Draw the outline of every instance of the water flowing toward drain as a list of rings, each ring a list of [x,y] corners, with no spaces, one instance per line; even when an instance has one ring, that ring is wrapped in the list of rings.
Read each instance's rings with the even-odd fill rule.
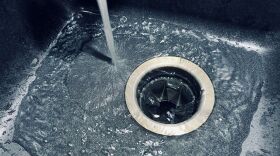
[[[228,155],[229,151],[233,155],[238,155],[241,142],[248,124],[242,120],[249,117],[250,111],[255,104],[250,100],[254,98],[252,92],[259,94],[257,87],[261,75],[258,55],[248,52],[244,49],[234,47],[223,42],[217,43],[208,39],[197,31],[190,31],[196,36],[200,36],[201,40],[188,34],[189,26],[184,27],[155,19],[141,18],[143,14],[136,12],[132,16],[125,10],[128,19],[125,23],[120,20],[122,16],[109,17],[111,24],[116,26],[114,37],[116,44],[120,46],[122,52],[118,53],[118,57],[123,59],[123,63],[118,63],[117,71],[113,70],[115,67],[87,53],[82,53],[72,60],[70,66],[60,58],[69,53],[73,47],[80,46],[76,41],[85,41],[78,36],[82,33],[98,37],[92,38],[92,45],[102,52],[106,47],[105,37],[99,37],[102,30],[96,28],[102,26],[101,20],[97,21],[91,19],[96,18],[96,14],[80,13],[84,16],[75,16],[62,33],[50,54],[42,64],[36,75],[37,77],[31,85],[29,94],[23,99],[16,124],[14,141],[21,145],[33,155],[102,155],[105,151],[110,154],[121,155],[125,152],[129,155],[136,155],[144,151],[154,154],[149,149],[161,150],[162,155],[173,155],[175,150],[180,155],[187,153],[199,155],[206,151],[211,155]],[[174,137],[162,137],[146,131],[133,121],[124,104],[123,92],[126,85],[126,80],[134,69],[147,60],[155,57],[175,55],[192,61],[204,69],[215,84],[218,99],[215,105],[215,111],[210,119],[196,132],[178,137],[174,141]],[[148,34],[152,34],[155,42],[151,43]],[[241,135],[239,128],[244,130]],[[246,66],[250,70],[243,70]],[[53,54],[59,54],[57,58]],[[174,31],[179,30],[179,34]],[[162,39],[166,39],[161,44]],[[111,144],[115,150],[112,150]]]

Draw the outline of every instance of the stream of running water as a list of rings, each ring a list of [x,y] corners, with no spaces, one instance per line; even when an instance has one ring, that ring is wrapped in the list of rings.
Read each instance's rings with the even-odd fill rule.
[[[107,43],[108,48],[110,53],[111,53],[112,62],[115,66],[116,64],[116,60],[117,58],[115,45],[114,44],[114,40],[111,26],[109,16],[107,4],[107,0],[97,0],[98,4],[101,14],[104,27],[104,30]]]

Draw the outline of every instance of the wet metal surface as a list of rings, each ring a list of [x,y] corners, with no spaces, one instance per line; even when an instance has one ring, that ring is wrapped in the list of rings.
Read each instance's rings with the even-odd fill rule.
[[[201,29],[205,23],[182,19],[175,23],[170,19],[151,18],[135,13],[131,15],[119,11],[111,18],[120,62],[117,70],[105,61],[99,59],[88,52],[80,52],[81,44],[90,38],[97,51],[107,53],[107,50],[100,20],[93,21],[95,14],[87,13],[79,13],[75,14],[50,48],[49,54],[42,61],[36,72],[36,77],[28,87],[28,92],[22,99],[15,123],[13,141],[21,146],[32,155],[136,155],[171,155],[175,153],[179,155],[236,155],[240,154],[243,142],[249,133],[251,121],[260,101],[262,94],[261,90],[265,79],[264,72],[263,53],[267,52],[269,48],[250,42],[242,42],[244,33],[230,29],[224,29],[217,32],[221,34],[215,35],[207,30],[211,25],[206,29]],[[157,135],[145,130],[134,121],[126,108],[124,100],[124,87],[128,77],[135,68],[144,61],[153,57],[166,55],[183,57],[199,65],[208,74],[214,85],[216,96],[215,107],[212,114],[206,123],[199,129],[189,134],[178,137],[166,137]],[[266,150],[263,152],[275,155],[280,147],[276,147],[274,151]],[[3,136],[10,134],[12,130],[8,130]],[[228,34],[236,34],[231,39]],[[274,103],[280,103],[278,99]],[[9,154],[9,150],[3,151]]]

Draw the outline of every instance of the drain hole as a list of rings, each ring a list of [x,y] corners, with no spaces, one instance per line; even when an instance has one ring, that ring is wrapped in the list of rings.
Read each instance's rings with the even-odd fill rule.
[[[137,90],[137,97],[138,103],[141,109],[146,116],[153,120],[161,123],[170,124],[174,124],[182,122],[190,118],[197,112],[200,101],[201,95],[201,88],[196,80],[192,75],[181,69],[173,67],[163,67],[151,71],[146,74],[141,80],[138,85]]]

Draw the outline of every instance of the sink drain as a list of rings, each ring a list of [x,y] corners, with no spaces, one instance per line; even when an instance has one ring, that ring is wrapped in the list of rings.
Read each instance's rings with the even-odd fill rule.
[[[188,133],[200,127],[207,119],[211,113],[214,105],[214,91],[212,83],[206,73],[199,67],[190,61],[177,57],[159,57],[147,61],[137,67],[129,78],[126,86],[125,95],[127,106],[133,118],[141,125],[145,128],[155,133],[172,136],[173,135],[180,135]]]
[[[146,116],[155,121],[168,124],[174,124],[182,122],[190,118],[197,110],[199,103],[201,95],[201,89],[198,83],[193,76],[182,70],[178,68],[170,67],[163,67],[151,71],[146,74],[140,81],[137,88],[137,101],[141,109]]]

